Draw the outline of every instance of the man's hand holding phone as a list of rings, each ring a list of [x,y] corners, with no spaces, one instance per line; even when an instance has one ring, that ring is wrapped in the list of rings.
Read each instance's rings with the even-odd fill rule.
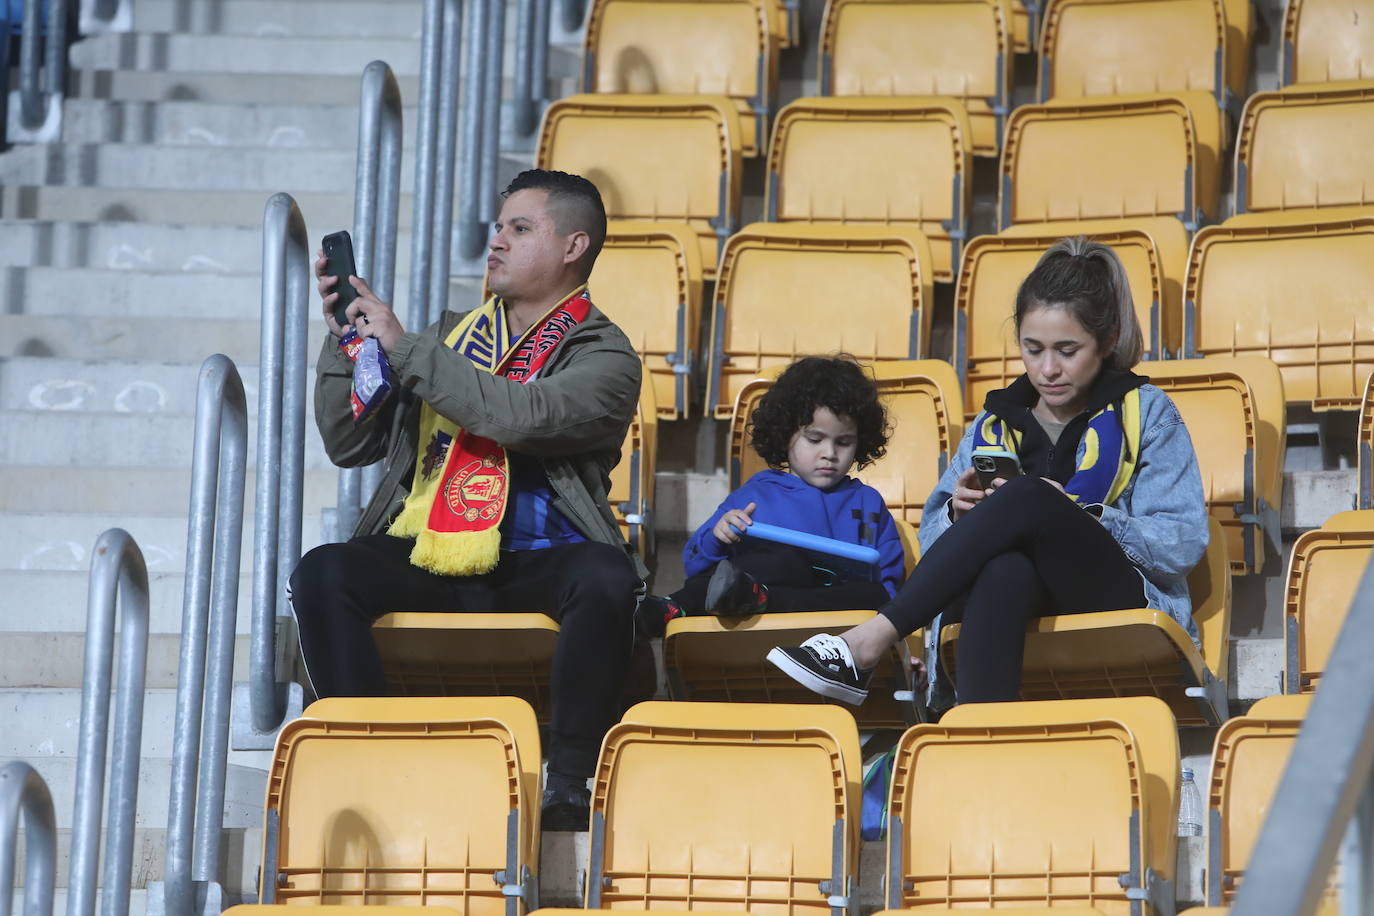
[[[322,247],[314,264],[318,290],[322,298],[324,318],[331,334],[337,338],[343,338],[349,325],[353,327],[361,338],[375,337],[383,351],[389,354],[405,331],[391,307],[376,296],[364,280],[351,273],[336,275],[333,271],[338,265],[333,264],[330,257]],[[344,308],[340,308],[340,297],[352,299]],[[341,282],[347,287],[352,296],[341,292]],[[350,266],[352,261],[350,245],[347,260]]]

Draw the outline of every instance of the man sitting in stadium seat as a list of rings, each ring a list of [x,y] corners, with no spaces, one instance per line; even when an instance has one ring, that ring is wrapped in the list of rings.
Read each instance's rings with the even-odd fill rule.
[[[531,169],[511,182],[489,244],[488,285],[495,296],[480,308],[463,313],[448,312],[423,332],[408,332],[361,278],[348,278],[360,294],[345,314],[362,339],[375,338],[390,361],[396,392],[375,414],[355,423],[350,405],[355,364],[339,345],[346,331],[332,316],[337,279],[326,275],[323,255],[315,264],[329,335],[318,359],[315,416],[330,459],[347,468],[386,459],[385,476],[348,542],[317,547],[302,558],[289,584],[308,676],[319,697],[383,695],[385,677],[370,625],[388,611],[545,611],[561,625],[552,670],[552,720],[543,819],[544,829],[586,829],[590,801],[585,780],[593,774],[602,736],[614,721],[633,644],[633,614],[642,584],[606,501],[609,471],[617,461],[640,392],[640,362],[626,336],[591,304],[586,284],[606,233],[605,211],[597,187],[580,176]]]

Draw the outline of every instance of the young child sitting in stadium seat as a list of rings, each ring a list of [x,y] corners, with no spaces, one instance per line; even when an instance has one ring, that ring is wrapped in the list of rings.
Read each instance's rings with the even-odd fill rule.
[[[884,454],[888,437],[887,416],[873,379],[851,356],[806,357],[788,367],[758,402],[749,427],[752,446],[769,466],[734,491],[693,535],[683,551],[687,579],[682,588],[666,598],[651,596],[641,603],[637,616],[642,633],[661,636],[668,621],[683,614],[747,615],[766,612],[875,608],[893,597],[904,575],[903,551],[896,525],[878,491],[846,475],[856,463],[861,469]],[[878,581],[827,581],[832,577],[814,568],[811,559],[799,549],[739,534],[755,521],[875,548],[879,551]]]

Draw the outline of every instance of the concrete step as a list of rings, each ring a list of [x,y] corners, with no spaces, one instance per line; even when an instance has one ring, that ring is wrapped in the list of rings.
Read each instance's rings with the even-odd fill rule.
[[[22,758],[43,773],[48,760],[55,758],[75,758],[78,752],[81,693],[79,688],[0,688],[0,718],[7,726],[0,734],[0,759]],[[141,759],[172,757],[174,739],[175,689],[150,689],[146,691],[140,752]],[[270,765],[271,751],[229,751],[229,765],[264,770]]]
[[[84,684],[86,635],[82,633],[24,633],[0,632],[0,649],[7,660],[0,668],[0,688],[81,688]],[[179,633],[162,633],[149,636],[145,669],[145,687],[155,689],[176,689],[182,640]],[[241,634],[236,641],[234,679],[238,683],[249,679],[250,623],[247,614],[237,622]]]
[[[68,469],[45,466],[9,466],[4,469],[6,485],[0,492],[0,511],[31,513],[43,512],[74,513],[90,512],[113,515],[170,514],[185,513],[188,509],[190,468],[126,468],[99,466],[81,468],[75,475]],[[332,467],[308,472],[304,476],[303,503],[310,514],[318,514],[318,509],[335,504],[338,471]],[[256,475],[250,470],[245,484],[250,501],[255,490]]]
[[[226,773],[225,828],[260,828],[268,774],[264,770],[239,766],[229,766]],[[137,828],[157,828],[167,826],[171,764],[170,757],[145,759],[140,762],[139,783],[135,823]],[[74,757],[42,757],[28,761],[44,776],[52,794],[58,828],[72,827],[76,780],[76,761]],[[106,778],[109,773],[107,760]]]
[[[0,570],[0,590],[11,607],[41,609],[41,613],[31,617],[19,614],[0,614],[0,640],[8,639],[10,635],[32,632],[40,620],[43,631],[58,634],[84,634],[86,630],[89,583],[89,570]],[[181,572],[151,570],[149,574],[149,626],[151,634],[174,634],[181,633],[185,578]],[[237,632],[247,634],[251,628],[251,569],[244,568],[240,575]]]
[[[128,905],[128,916],[147,916],[147,890],[143,888],[130,889]],[[68,889],[64,887],[55,890],[54,895],[53,913],[62,916],[67,913],[68,899]],[[12,913],[22,913],[24,889],[17,886],[13,899]],[[101,912],[104,894],[103,889],[97,888],[94,912]]]
[[[198,365],[188,364],[141,362],[123,362],[115,363],[30,357],[0,360],[0,409],[102,412],[175,416],[193,416],[196,409]],[[239,365],[251,418],[256,412],[258,368],[251,365]],[[313,378],[313,366],[306,371]]]
[[[257,875],[261,865],[262,845],[262,829],[260,818],[257,826],[226,828],[220,836],[220,878],[228,895],[237,900],[248,894],[252,894],[252,902],[256,902]],[[132,858],[130,916],[142,916],[147,910],[147,883],[160,880],[164,877],[166,827],[135,828]],[[70,866],[71,829],[63,828],[58,831],[56,865],[58,883],[53,913],[64,914]],[[25,855],[25,838],[21,829],[18,837],[15,874],[17,891],[16,900],[22,892]],[[22,907],[17,905],[13,913],[22,913]]]
[[[0,220],[0,268],[61,268],[64,275],[72,268],[91,268],[113,271],[169,275],[236,275],[240,278],[259,276],[263,259],[261,216],[253,226],[226,226],[118,221],[84,222],[16,220]],[[408,231],[398,233],[396,290],[405,292],[412,240]],[[313,253],[323,235],[340,228],[351,228],[351,217],[341,225],[316,223],[303,210]],[[10,297],[18,298],[14,274],[6,275],[0,294],[8,300],[2,309],[8,314],[17,311]],[[163,313],[178,313],[190,303],[163,302]],[[454,278],[453,283],[472,289],[473,279]],[[101,300],[119,293],[112,288],[96,297]],[[262,194],[259,212],[270,195]],[[73,305],[72,314],[81,313],[81,306]],[[146,304],[137,313],[148,313]]]
[[[258,104],[217,104],[205,102],[150,102],[68,98],[64,104],[63,143],[119,143],[201,147],[336,148],[355,149],[357,142],[358,110],[356,97],[350,104],[330,105]],[[412,144],[417,116],[414,98],[402,113],[405,144]]]
[[[87,571],[91,565],[90,549],[102,532],[113,527],[124,528],[137,541],[150,571],[184,573],[187,547],[187,520],[184,513],[178,516],[74,514],[49,512],[40,514],[20,513],[0,513],[0,569],[70,571]],[[249,499],[243,531],[239,572],[251,572],[254,541],[251,503]],[[307,513],[303,519],[302,553],[321,543],[319,515]]]
[[[56,316],[109,318],[117,315],[120,321],[179,317],[223,320],[226,315],[256,316],[253,305],[261,302],[261,280],[256,267],[250,271],[209,275],[197,272],[159,272],[86,268],[12,267],[0,268],[0,310],[11,316]],[[476,303],[480,293],[480,279],[455,277],[450,280],[450,307],[465,309]],[[404,302],[408,295],[409,275],[403,272],[397,279],[393,297]],[[189,362],[198,366],[204,355],[198,352]],[[150,349],[164,359],[171,359],[165,351]]]
[[[343,75],[326,75],[313,71],[291,73],[289,79],[278,73],[169,72],[154,70],[113,69],[73,69],[68,76],[68,98],[119,100],[126,102],[153,101],[198,101],[220,103],[280,103],[284,98],[297,105],[356,105],[361,74],[366,64],[379,57],[374,53],[365,53],[337,67]],[[548,98],[558,98],[577,91],[580,49],[552,46],[549,56]],[[414,104],[420,94],[418,77],[403,75],[396,78],[402,99]],[[509,99],[513,82],[507,67],[502,96]],[[297,61],[297,69],[310,66]]]
[[[212,225],[252,228],[262,226],[264,206],[269,195],[261,190],[203,190],[21,185],[0,188],[0,219],[88,222],[116,221]],[[351,186],[348,190],[292,192],[310,227],[352,227],[354,216],[354,193]],[[411,227],[413,195],[403,194],[398,207],[399,226]],[[480,230],[485,240],[488,224],[482,223]]]
[[[188,4],[177,0],[137,0],[134,4],[134,25],[141,31],[251,35],[314,34],[322,36],[419,38],[423,4],[412,0],[332,0],[326,3],[315,0],[294,0],[284,3],[279,0],[235,0],[231,3]]]
[[[418,76],[422,46],[416,37],[313,37],[307,30],[299,35],[215,35],[144,31],[98,35],[74,43],[69,54],[73,69],[233,74],[301,74],[356,77],[370,60],[384,60],[398,76]],[[419,5],[411,5],[397,9],[396,23],[411,21],[410,30],[419,33],[421,21]]]
[[[0,358],[18,356],[50,356],[121,361],[144,359],[150,352],[189,363],[198,363],[212,352],[223,353],[240,365],[259,360],[259,321],[255,310],[251,317],[240,319],[172,318],[168,317],[121,319],[118,324],[64,316],[6,315],[6,335],[0,335]]]

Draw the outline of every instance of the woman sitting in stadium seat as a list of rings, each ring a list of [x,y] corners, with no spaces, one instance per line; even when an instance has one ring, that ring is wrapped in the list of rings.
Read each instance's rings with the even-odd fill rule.
[[[1151,607],[1168,612],[1197,640],[1186,576],[1203,555],[1208,541],[1207,513],[1196,456],[1179,412],[1166,394],[1132,371],[1142,354],[1142,337],[1124,271],[1113,250],[1077,237],[1061,241],[1046,252],[1018,290],[1013,319],[1026,372],[1006,388],[990,392],[924,509],[920,533],[922,559],[909,579],[879,615],[841,635],[819,634],[795,648],[773,648],[768,659],[810,690],[857,705],[866,699],[872,667],[895,642],[931,622],[943,610],[964,622],[957,649],[958,702],[1004,702],[1018,697],[1026,623],[1037,616]],[[975,464],[990,468],[995,461],[999,476],[980,480]]]

